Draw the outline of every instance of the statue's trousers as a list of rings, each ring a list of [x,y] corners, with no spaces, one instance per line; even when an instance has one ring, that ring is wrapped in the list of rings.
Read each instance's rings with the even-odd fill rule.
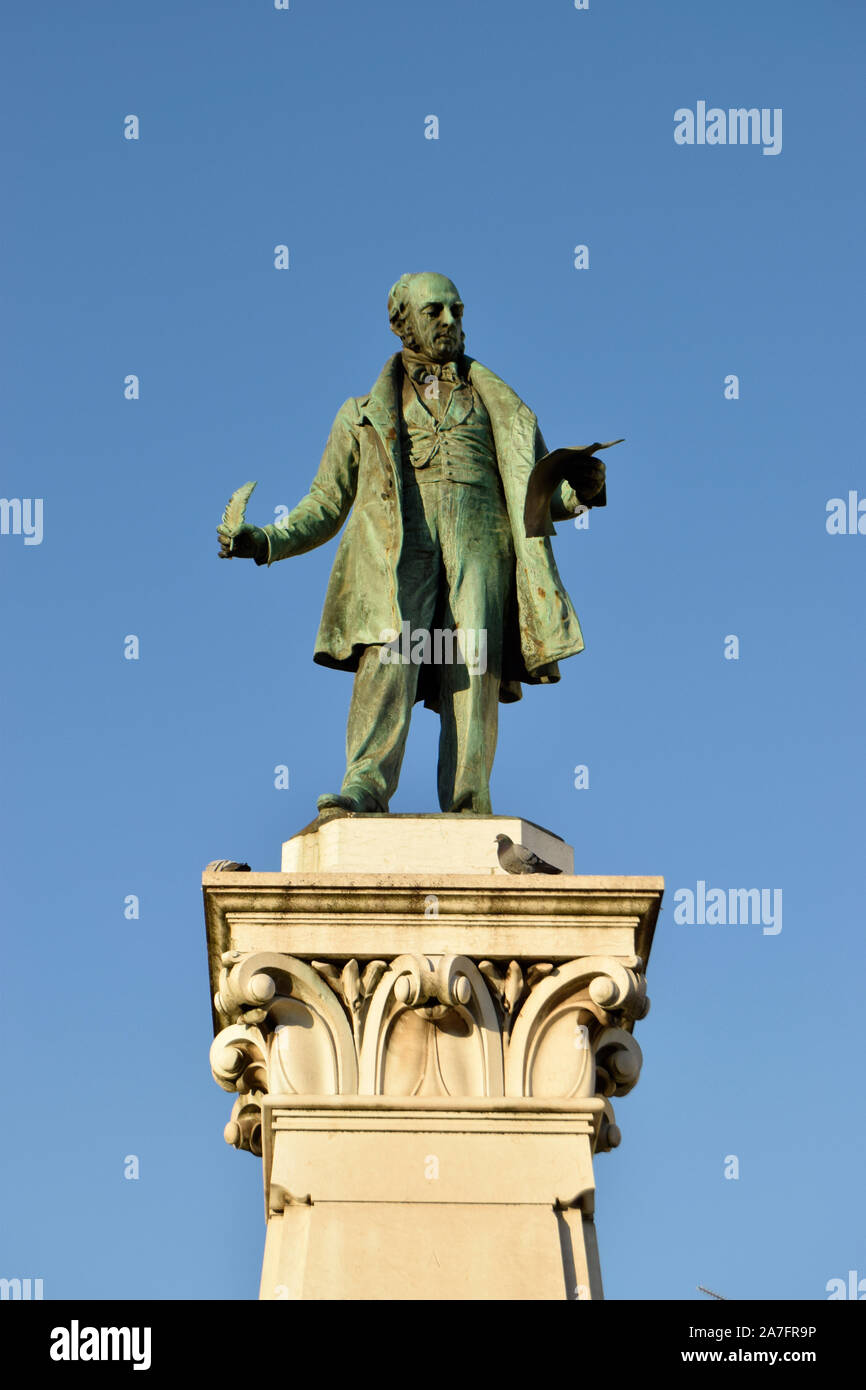
[[[364,788],[385,811],[398,781],[422,660],[439,663],[441,725],[438,770],[438,793],[441,810],[490,814],[489,780],[497,741],[499,691],[506,612],[512,597],[514,557],[510,524],[498,477],[492,473],[470,484],[449,480],[446,468],[420,475],[406,467],[403,492],[403,546],[397,572],[399,604],[404,626],[398,642],[366,648],[355,676],[347,730],[347,768],[343,792]],[[463,631],[462,640],[452,641],[448,634]]]

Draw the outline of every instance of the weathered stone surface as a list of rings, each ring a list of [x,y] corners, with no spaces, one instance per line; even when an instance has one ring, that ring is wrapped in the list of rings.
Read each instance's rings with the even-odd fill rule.
[[[268,1227],[261,1290],[262,1298],[599,1298],[602,1291],[595,1240],[593,1156],[620,1143],[611,1102],[636,1085],[642,1058],[632,1030],[648,1009],[644,972],[664,886],[658,878],[516,877],[494,871],[459,873],[451,873],[261,873],[210,870],[203,876],[216,1034],[210,1054],[214,1077],[237,1096],[226,1140],[263,1158]],[[394,818],[357,818],[365,839]],[[470,861],[476,828],[463,818]]]
[[[362,814],[343,816],[312,826],[284,843],[281,868],[284,873],[299,872],[470,874],[506,874],[497,857],[496,834],[503,833],[569,875],[574,871],[574,850],[559,837],[523,818],[498,816]]]
[[[604,1102],[597,1100],[545,1106],[526,1101],[366,1100],[345,1097],[314,1107],[301,1098],[271,1097],[264,1102],[271,1164],[268,1231],[260,1292],[262,1299],[600,1299],[602,1290],[592,1218],[594,1189],[591,1155]]]

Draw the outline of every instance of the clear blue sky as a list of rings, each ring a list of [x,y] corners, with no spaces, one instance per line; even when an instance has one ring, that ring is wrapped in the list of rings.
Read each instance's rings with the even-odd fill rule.
[[[402,3],[192,0],[5,5],[2,61],[5,319],[2,496],[44,500],[43,543],[3,534],[3,915],[4,1115],[0,1276],[43,1277],[45,1297],[256,1297],[264,1232],[259,1162],[223,1143],[231,1101],[209,1078],[211,1024],[199,872],[218,856],[278,869],[280,843],[312,818],[316,794],[339,786],[350,677],[312,665],[313,643],[335,544],[268,570],[217,561],[214,529],[230,491],[257,477],[250,519],[262,523],[305,493],[339,404],[369,388],[395,344],[384,315],[387,288],[403,270],[438,269],[454,278],[466,303],[467,350],[506,379],[537,412],[549,446],[627,436],[609,458],[608,505],[583,533],[560,525],[555,552],[587,639],[555,688],[536,688],[502,714],[493,809],[543,823],[575,845],[579,873],[664,874],[668,890],[648,975],[654,1010],[636,1032],[646,1057],[640,1086],[617,1105],[623,1147],[597,1160],[598,1228],[608,1297],[696,1298],[699,1281],[731,1298],[824,1298],[828,1279],[866,1272],[862,1075],[865,535],[828,536],[826,502],[865,489],[862,402],[864,11],[848,0],[613,1]],[[672,893],[697,884],[783,889],[783,931],[674,923]],[[783,151],[674,143],[674,111],[698,104],[783,110]],[[395,811],[435,811],[435,716],[418,708]],[[291,269],[273,269],[275,244],[290,245]],[[274,789],[273,767],[290,766],[290,790]],[[126,115],[140,117],[140,140],[122,138]],[[125,895],[140,895],[140,919],[124,919]],[[127,374],[140,376],[140,400],[123,399]],[[589,245],[589,270],[573,269],[575,245]],[[123,659],[126,635],[140,638],[140,661]],[[572,787],[577,763],[589,765],[589,790]],[[140,1158],[139,1181],[122,1176],[128,1154]],[[440,118],[439,141],[423,138],[428,114]],[[726,636],[739,637],[740,660],[724,659]],[[739,1157],[739,1180],[724,1179],[726,1155]],[[740,399],[724,399],[727,375],[739,376]]]

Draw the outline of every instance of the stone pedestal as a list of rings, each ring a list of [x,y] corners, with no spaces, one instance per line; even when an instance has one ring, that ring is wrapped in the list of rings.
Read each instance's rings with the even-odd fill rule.
[[[263,1159],[267,1230],[260,1296],[266,1299],[573,1299],[603,1296],[594,1228],[593,1156],[620,1143],[611,1102],[637,1082],[642,1056],[631,1031],[648,1008],[644,972],[664,886],[659,878],[505,874],[497,864],[494,837],[499,832],[570,868],[572,850],[556,837],[518,818],[357,816],[336,819],[284,845],[283,864],[302,863],[304,870],[259,874],[211,866],[203,878],[216,1033],[210,1057],[216,1081],[237,1096],[224,1137]],[[452,868],[442,867],[444,843]]]
[[[380,814],[337,817],[318,826],[314,824],[282,845],[282,872],[401,873],[410,872],[421,873],[506,874],[498,862],[496,836],[501,833],[525,847],[565,874],[574,873],[574,851],[561,838],[523,818],[450,814],[419,816]]]

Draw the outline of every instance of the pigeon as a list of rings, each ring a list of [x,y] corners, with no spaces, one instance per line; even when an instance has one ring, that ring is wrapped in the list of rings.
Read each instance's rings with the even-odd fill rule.
[[[496,838],[499,863],[506,872],[513,874],[561,874],[562,870],[550,864],[522,845],[516,844],[505,834],[498,834]]]

